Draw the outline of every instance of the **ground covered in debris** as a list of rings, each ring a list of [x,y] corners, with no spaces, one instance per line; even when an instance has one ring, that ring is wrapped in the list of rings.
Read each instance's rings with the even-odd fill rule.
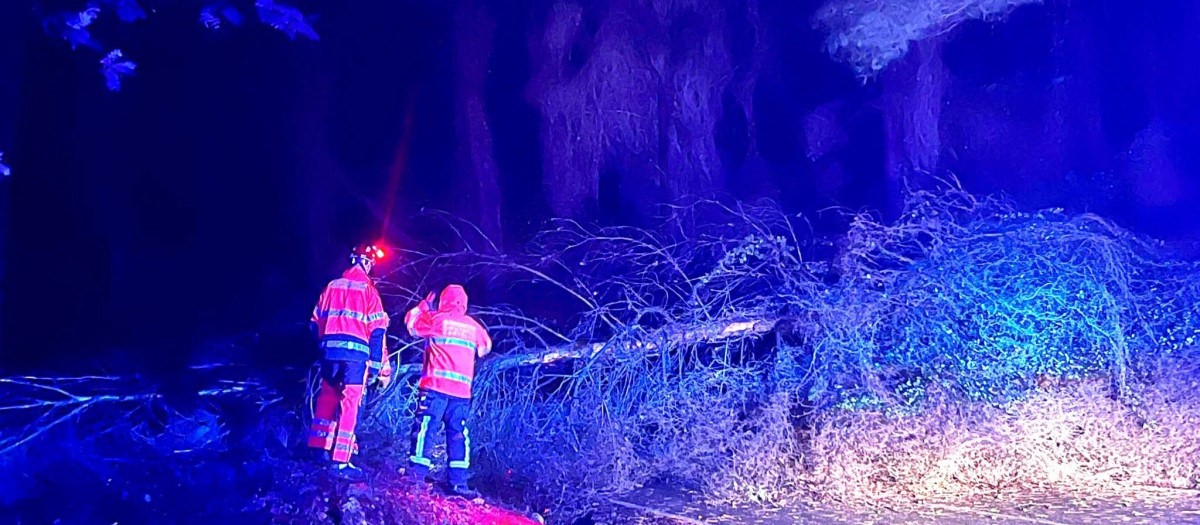
[[[295,370],[253,375],[246,367],[227,365],[196,365],[182,381],[200,395],[181,396],[156,383],[116,375],[49,379],[32,376],[0,378],[0,398],[13,410],[0,410],[0,471],[13,475],[0,476],[0,523],[120,524],[161,523],[429,524],[536,524],[534,511],[507,506],[503,485],[493,484],[483,500],[470,501],[444,495],[438,487],[406,480],[400,472],[407,443],[378,434],[364,436],[363,454],[355,458],[369,475],[363,483],[351,483],[329,471],[330,461],[302,445],[307,424],[297,409],[301,400]],[[36,409],[37,418],[23,418]]]
[[[438,486],[409,480],[398,473],[393,462],[371,462],[368,478],[362,482],[350,483],[328,472],[311,473],[302,469],[311,465],[296,464],[298,468],[278,479],[275,489],[257,498],[255,503],[273,523],[360,525],[395,524],[399,525],[441,523],[450,524],[521,525],[541,523],[533,512],[522,512],[508,507],[491,493],[475,500],[446,496]]]
[[[1054,525],[1131,524],[1183,524],[1200,523],[1200,491],[1146,489],[1134,495],[1071,494],[1053,491],[1022,491],[951,502],[937,501],[881,502],[872,506],[848,506],[832,503],[796,502],[789,506],[765,508],[757,505],[717,506],[705,504],[701,495],[669,487],[647,487],[600,505],[591,515],[595,523],[625,523],[645,525],[713,524],[728,525],[819,525],[868,524],[887,525],[940,523],[958,525],[993,524],[998,523]]]
[[[268,523],[362,525],[479,524],[520,525],[540,523],[535,513],[510,508],[491,492],[483,499],[471,500],[446,496],[437,486],[405,479],[392,459],[365,462],[369,475],[365,481],[352,483],[327,470],[328,463],[298,450],[294,458],[247,454],[185,458],[176,461],[124,459],[96,457],[94,463],[68,457],[39,472],[28,471],[6,483],[20,492],[7,492],[3,523]],[[70,505],[63,505],[63,494],[70,494]]]

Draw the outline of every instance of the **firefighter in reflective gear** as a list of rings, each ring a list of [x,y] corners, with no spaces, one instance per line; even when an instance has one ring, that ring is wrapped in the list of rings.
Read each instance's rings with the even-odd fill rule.
[[[385,336],[389,321],[379,294],[369,277],[373,266],[385,256],[383,250],[373,245],[365,245],[355,249],[351,257],[351,266],[341,277],[330,282],[321,295],[312,315],[319,337],[319,345],[323,353],[320,388],[307,446],[330,452],[334,470],[348,477],[359,478],[363,476],[362,470],[350,463],[351,455],[357,451],[355,429],[367,379],[375,375],[384,388],[390,382],[392,370],[387,355]]]
[[[476,320],[466,314],[468,299],[462,285],[449,285],[440,294],[437,309],[433,308],[434,293],[430,295],[416,307],[408,312],[404,321],[410,335],[425,338],[427,343],[419,389],[418,407],[414,424],[409,474],[419,479],[426,478],[432,465],[430,450],[432,437],[437,435],[439,426],[445,425],[449,485],[451,493],[473,498],[479,495],[466,485],[470,463],[470,438],[466,423],[470,410],[470,401],[476,360],[491,352],[492,342],[485,328]]]

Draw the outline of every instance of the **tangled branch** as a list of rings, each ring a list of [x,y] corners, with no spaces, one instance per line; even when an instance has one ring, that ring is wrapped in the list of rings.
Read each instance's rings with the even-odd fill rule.
[[[1195,265],[1175,258],[1163,244],[1136,236],[1094,215],[1069,215],[1057,209],[1025,214],[1001,199],[974,197],[950,181],[939,191],[912,193],[901,219],[887,226],[868,213],[850,214],[850,226],[832,257],[816,258],[818,244],[800,218],[787,216],[772,206],[730,206],[708,200],[676,208],[659,229],[596,228],[558,220],[517,255],[467,250],[418,253],[380,285],[417,297],[396,282],[429,282],[452,276],[510,292],[515,304],[476,311],[494,332],[501,354],[482,363],[476,379],[475,436],[480,460],[493,474],[512,471],[530,487],[572,487],[571,493],[537,488],[529,495],[540,505],[573,506],[663,475],[699,484],[715,497],[776,502],[800,492],[803,454],[813,454],[812,435],[799,432],[796,425],[838,425],[833,415],[849,412],[913,418],[946,403],[1003,407],[1022,400],[1046,382],[1090,378],[1107,380],[1115,397],[1139,414],[1143,389],[1173,360],[1188,357],[1200,330],[1194,312],[1200,290]]]
[[[167,404],[164,394],[139,382],[136,378],[92,375],[72,377],[42,377],[24,376],[0,378],[0,419],[10,431],[0,434],[0,456],[16,450],[64,425],[78,423],[92,413],[103,414],[104,421],[99,422],[100,432],[115,426],[112,416],[116,411],[130,416],[141,412],[144,418],[155,418],[155,410],[166,412],[173,418],[164,424],[155,424],[156,431],[143,424],[134,426],[134,436],[150,444],[160,443],[185,444],[171,450],[177,453],[187,452],[216,445],[224,435],[211,412],[188,415],[176,411]],[[192,369],[208,379],[194,394],[201,399],[234,398],[255,404],[260,409],[280,401],[280,396],[272,389],[255,379],[248,379],[244,371],[225,365],[199,365]],[[184,427],[192,427],[184,433]]]

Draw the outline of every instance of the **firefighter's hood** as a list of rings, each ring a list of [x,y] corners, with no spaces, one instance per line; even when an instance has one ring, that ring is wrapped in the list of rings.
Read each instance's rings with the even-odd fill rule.
[[[461,315],[466,312],[468,304],[468,297],[464,289],[461,285],[453,284],[446,287],[441,293],[439,300],[439,310],[443,312],[449,312]]]

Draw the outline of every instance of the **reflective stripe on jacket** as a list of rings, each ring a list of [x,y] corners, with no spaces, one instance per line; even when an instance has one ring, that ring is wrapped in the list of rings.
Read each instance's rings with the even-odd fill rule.
[[[390,321],[384,309],[378,292],[364,270],[357,265],[344,272],[341,278],[331,281],[321,295],[312,315],[312,321],[317,324],[321,347],[324,351],[326,359],[362,361],[385,361],[386,351],[382,344],[382,335],[386,330]],[[374,346],[372,339],[373,331],[377,336]]]

